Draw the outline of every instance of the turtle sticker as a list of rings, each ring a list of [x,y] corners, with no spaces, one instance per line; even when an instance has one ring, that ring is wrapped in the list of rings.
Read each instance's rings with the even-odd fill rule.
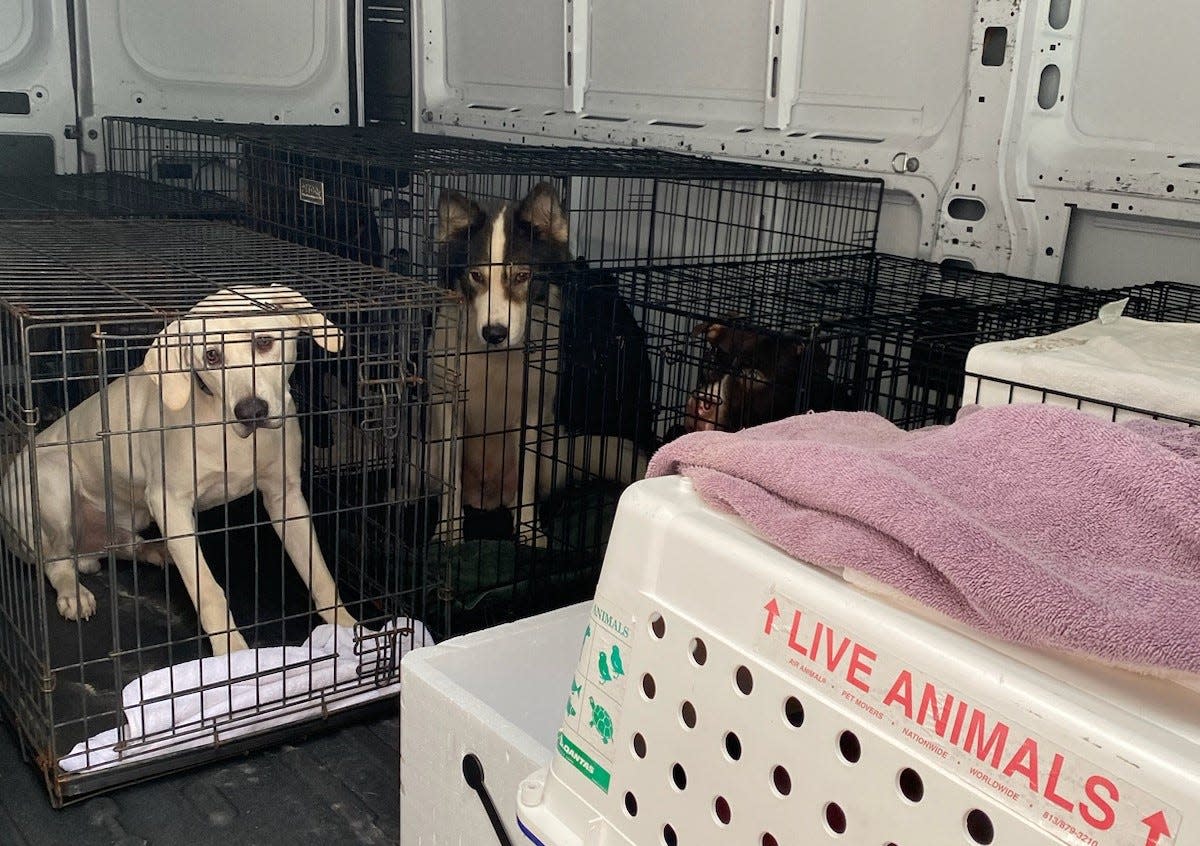
[[[593,728],[603,744],[607,745],[612,740],[614,729],[612,717],[606,708],[596,703],[593,698],[589,697],[588,702],[591,712],[591,720],[588,724],[588,728]]]

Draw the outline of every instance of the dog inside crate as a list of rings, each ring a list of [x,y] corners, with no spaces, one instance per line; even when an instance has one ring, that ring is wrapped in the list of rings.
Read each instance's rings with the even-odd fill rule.
[[[602,545],[616,491],[641,476],[653,445],[650,367],[641,330],[615,286],[606,283],[605,275],[571,254],[567,213],[555,186],[538,181],[516,200],[482,196],[445,188],[439,195],[436,235],[441,283],[461,305],[465,318],[457,336],[440,341],[462,352],[463,398],[455,431],[460,435],[457,496],[443,499],[440,547],[433,554],[458,558],[459,588],[469,594],[491,585],[507,589],[524,580],[522,571],[538,570],[552,578],[570,576],[572,551],[594,550]]]
[[[524,584],[582,581],[586,591],[590,557],[602,554],[619,490],[643,474],[646,460],[658,446],[684,432],[715,428],[732,431],[804,411],[853,407],[854,397],[830,372],[830,358],[820,345],[808,343],[804,322],[864,310],[871,279],[865,262],[746,261],[742,254],[713,256],[667,231],[667,260],[647,263],[638,251],[622,261],[619,248],[599,244],[600,261],[573,254],[572,246],[596,240],[594,231],[573,232],[569,193],[533,177],[514,191],[510,180],[499,189],[479,183],[440,191],[436,232],[441,283],[463,307],[463,335],[442,341],[462,351],[464,394],[461,416],[460,501],[443,500],[440,541],[431,554],[458,575],[453,584],[474,603],[489,592],[511,602],[513,590]],[[588,211],[613,204],[608,193],[565,179]],[[716,316],[712,311],[734,301],[751,316]],[[782,330],[781,319],[799,328]],[[624,198],[639,193],[624,186]]]
[[[167,697],[188,692],[189,663],[209,652],[218,657],[254,646],[260,657],[227,665],[243,686],[278,646],[286,664],[314,668],[320,622],[339,632],[342,667],[357,667],[356,653],[412,605],[400,599],[404,579],[415,580],[408,551],[416,546],[426,510],[413,489],[414,468],[402,467],[396,434],[411,423],[398,418],[422,412],[417,369],[428,326],[395,308],[390,342],[382,340],[372,308],[342,307],[336,324],[291,287],[245,285],[213,292],[176,320],[122,318],[109,313],[89,322],[66,316],[60,301],[43,310],[9,309],[4,326],[5,457],[0,469],[0,514],[4,545],[4,654],[33,650],[52,672],[51,714],[34,744],[55,757],[105,731],[124,731],[122,687],[172,667]],[[293,377],[319,358],[334,362],[334,378],[297,384]],[[337,373],[350,368],[360,375],[358,394],[348,394]],[[394,655],[369,672],[386,685],[395,673]],[[310,441],[315,422],[334,433],[325,446]],[[329,685],[351,681],[336,667]]]
[[[699,376],[696,388],[685,400],[681,421],[668,428],[665,440],[670,441],[686,433],[706,431],[735,431],[776,421],[801,411],[822,411],[851,408],[854,402],[829,376],[830,356],[822,345],[797,332],[777,332],[743,323],[732,317],[724,320],[698,323],[691,333],[701,340],[702,351],[695,357]]]

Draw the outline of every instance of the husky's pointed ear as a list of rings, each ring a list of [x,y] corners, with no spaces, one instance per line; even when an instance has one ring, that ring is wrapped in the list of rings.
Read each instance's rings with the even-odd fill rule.
[[[289,287],[277,283],[271,285],[270,301],[283,308],[293,309],[303,313],[287,315],[300,329],[309,331],[316,343],[328,352],[337,354],[341,350],[344,338],[342,331],[329,321],[325,315],[317,310],[303,295]]]
[[[441,193],[438,200],[438,223],[435,237],[437,242],[446,242],[468,229],[482,224],[484,215],[479,205],[473,200],[453,190],[448,190]]]
[[[535,186],[522,202],[518,210],[518,219],[530,224],[538,234],[543,237],[565,245],[568,240],[568,224],[566,215],[562,208],[556,191],[549,183],[543,182]]]
[[[191,396],[193,378],[190,365],[184,353],[185,348],[190,342],[183,333],[180,321],[174,321],[166,326],[147,350],[142,366],[143,371],[160,387],[163,404],[169,409],[176,411],[183,409],[187,404]]]

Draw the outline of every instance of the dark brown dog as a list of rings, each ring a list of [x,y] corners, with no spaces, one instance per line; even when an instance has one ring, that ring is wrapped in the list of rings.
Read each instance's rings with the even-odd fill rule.
[[[813,345],[810,356],[808,342],[786,334],[750,327],[715,322],[698,324],[693,331],[708,343],[700,365],[700,387],[687,399],[683,431],[735,431],[781,419],[802,411],[834,408],[834,386],[827,375],[831,359],[821,345]]]

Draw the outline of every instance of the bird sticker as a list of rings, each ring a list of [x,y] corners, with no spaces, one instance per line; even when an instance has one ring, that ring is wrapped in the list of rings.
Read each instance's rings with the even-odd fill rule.
[[[614,644],[611,650],[610,661],[612,672],[614,677],[624,675],[624,671],[620,651],[618,645]]]

